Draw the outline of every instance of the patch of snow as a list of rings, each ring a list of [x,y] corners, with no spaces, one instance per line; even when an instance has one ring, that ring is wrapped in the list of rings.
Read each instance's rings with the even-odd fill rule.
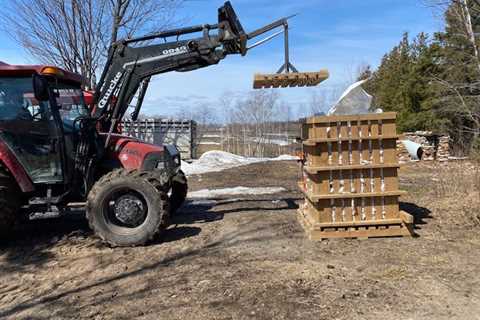
[[[270,159],[270,161],[297,161],[301,159],[297,156],[287,155],[281,155],[281,156],[274,158]]]
[[[187,205],[194,206],[214,206],[218,203],[216,202],[218,201],[205,199],[202,199],[198,200],[194,200],[187,203]]]
[[[204,138],[221,138],[221,135],[211,134],[207,134],[202,136]]]
[[[460,157],[450,156],[449,155],[448,160],[467,160],[470,158],[466,157]]]
[[[232,154],[227,152],[214,150],[204,153],[198,160],[194,160],[192,163],[182,162],[182,169],[185,173],[187,175],[201,174],[211,172],[217,172],[232,168],[250,164],[271,161],[283,161],[298,160],[298,157],[287,155],[283,155],[276,158],[250,158]]]
[[[200,142],[199,145],[221,145],[221,143],[208,141],[203,141],[205,142]]]
[[[286,189],[282,187],[259,187],[255,188],[239,187],[232,188],[216,189],[213,190],[205,189],[193,192],[189,192],[188,198],[193,199],[209,199],[227,195],[262,195],[280,193],[286,191]]]
[[[256,138],[252,138],[254,139],[250,139],[254,142],[266,144],[272,144],[282,146],[287,146],[291,144],[287,141],[279,139],[274,139]]]

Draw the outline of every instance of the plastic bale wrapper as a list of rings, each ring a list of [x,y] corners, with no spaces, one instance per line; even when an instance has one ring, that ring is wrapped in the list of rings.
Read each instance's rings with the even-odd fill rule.
[[[358,238],[404,236],[411,236],[413,232],[413,216],[399,210],[399,197],[406,192],[399,191],[398,174],[399,165],[396,154],[396,142],[398,137],[396,131],[396,113],[382,113],[377,114],[311,117],[303,121],[302,136],[305,159],[303,170],[304,180],[298,184],[305,195],[305,202],[299,210],[299,220],[306,231],[310,239],[317,240],[332,238]]]

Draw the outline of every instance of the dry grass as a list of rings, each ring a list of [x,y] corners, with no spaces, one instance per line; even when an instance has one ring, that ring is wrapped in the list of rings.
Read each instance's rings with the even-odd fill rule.
[[[400,176],[401,178],[402,187],[409,192],[408,201],[419,204],[428,209],[432,212],[432,216],[437,219],[440,225],[447,223],[453,225],[465,227],[480,226],[480,163],[475,161],[470,162],[458,161],[460,162],[440,163],[419,163],[402,169]]]

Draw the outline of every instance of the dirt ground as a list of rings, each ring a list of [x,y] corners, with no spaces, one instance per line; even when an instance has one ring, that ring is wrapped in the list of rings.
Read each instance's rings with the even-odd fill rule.
[[[0,245],[0,319],[436,319],[480,319],[480,178],[477,166],[467,162],[444,164],[430,163],[409,165],[401,169],[401,187],[411,193],[402,199],[402,208],[415,216],[417,237],[407,238],[309,242],[296,220],[296,211],[302,198],[295,185],[299,175],[296,162],[268,162],[190,178],[191,190],[244,186],[285,187],[288,191],[280,194],[191,201],[183,208],[166,234],[148,246],[137,248],[110,248],[100,243],[91,233],[81,215],[41,221],[32,221],[20,228],[14,240]]]

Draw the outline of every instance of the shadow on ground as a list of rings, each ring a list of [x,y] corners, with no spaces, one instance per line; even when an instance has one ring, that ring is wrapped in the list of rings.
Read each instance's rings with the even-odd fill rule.
[[[96,244],[87,240],[93,235],[83,214],[76,214],[56,218],[28,221],[24,221],[15,228],[12,235],[6,240],[0,244],[0,254],[3,255],[4,263],[0,267],[1,271],[17,270],[31,266],[38,267],[42,266],[53,258],[53,254],[48,250],[52,247],[55,246],[61,241],[68,239],[85,242],[84,246],[91,246]]]
[[[0,251],[6,262],[0,266],[1,271],[15,270],[31,266],[40,267],[49,262],[54,257],[50,249],[55,246],[61,241],[65,241],[79,247],[85,247],[89,246],[100,247],[104,246],[101,241],[95,238],[85,218],[84,211],[56,218],[27,221],[18,226],[11,238],[0,244]],[[276,200],[268,199],[218,199],[208,200],[189,200],[172,219],[171,226],[163,234],[152,241],[150,245],[173,242],[199,235],[203,229],[199,227],[190,225],[208,223],[223,220],[225,214],[240,214],[250,212],[276,212],[283,213],[284,210],[298,209],[297,201],[301,199],[293,198],[281,198]]]
[[[241,244],[259,242],[271,242],[275,237],[270,236],[264,231],[270,227],[253,227],[247,223],[239,226],[239,230],[231,233],[215,240],[197,247],[175,252],[152,262],[148,259],[141,265],[118,274],[112,274],[90,282],[86,281],[80,285],[65,289],[60,289],[59,284],[55,285],[55,290],[51,290],[47,293],[39,293],[27,298],[22,298],[16,303],[6,308],[0,308],[0,319],[11,317],[18,313],[40,306],[44,308],[54,305],[61,310],[56,315],[66,316],[71,313],[73,309],[78,311],[85,307],[74,304],[68,301],[68,297],[78,296],[92,290],[106,293],[95,298],[95,305],[111,302],[112,297],[120,297],[116,289],[120,282],[130,278],[132,279],[152,272],[153,271],[162,275],[162,286],[168,287],[178,284],[178,278],[173,279],[177,272],[174,272],[169,276],[165,267],[175,264],[182,263],[184,264],[191,263],[200,257],[204,257],[209,255],[214,256],[220,251]],[[172,241],[179,235],[183,237],[187,234],[194,234],[198,232],[200,228],[180,227],[171,231],[166,235],[167,241]],[[139,289],[125,295],[125,297],[132,298],[137,298],[144,293],[148,294],[149,287],[143,289]],[[76,274],[71,277],[77,278],[87,275]],[[173,280],[169,283],[170,276]],[[274,223],[273,227],[277,227]]]
[[[419,226],[425,225],[427,224],[427,220],[432,219],[433,219],[431,210],[427,208],[421,207],[413,203],[404,202],[400,202],[400,210],[404,211],[414,217],[414,222],[415,228],[416,230],[420,230],[423,228]]]
[[[204,200],[190,200],[180,209],[178,214],[172,219],[172,224],[190,224],[207,223],[222,220],[225,214],[238,214],[252,212],[272,212],[277,211],[283,214],[285,210],[294,210],[300,208],[297,202],[303,200],[300,198],[289,198],[271,199],[231,199],[219,198]]]

